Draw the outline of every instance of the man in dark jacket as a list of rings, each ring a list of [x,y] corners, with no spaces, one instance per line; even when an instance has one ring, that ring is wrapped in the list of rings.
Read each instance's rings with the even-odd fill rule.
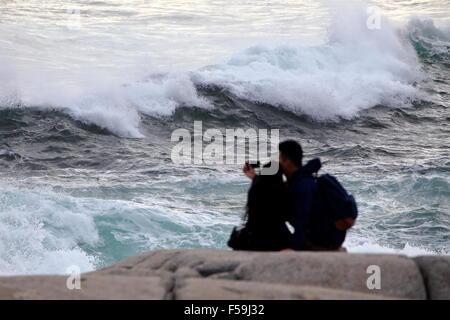
[[[279,163],[288,181],[289,188],[291,192],[293,204],[293,212],[292,223],[295,230],[293,237],[292,249],[297,250],[301,250],[308,249],[308,237],[307,233],[311,223],[312,216],[315,210],[317,198],[317,186],[314,180],[314,175],[322,166],[319,158],[309,161],[306,165],[302,165],[303,153],[300,144],[293,140],[288,140],[279,144]]]

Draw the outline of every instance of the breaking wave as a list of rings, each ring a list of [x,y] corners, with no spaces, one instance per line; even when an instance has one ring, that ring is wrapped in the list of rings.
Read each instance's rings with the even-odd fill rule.
[[[216,87],[221,88],[242,99],[271,105],[318,120],[337,120],[341,118],[349,119],[358,115],[361,111],[375,106],[400,107],[410,106],[417,98],[424,98],[414,84],[422,78],[418,57],[425,58],[430,57],[448,63],[449,34],[435,27],[431,21],[411,20],[403,32],[391,26],[387,20],[383,20],[383,29],[371,30],[366,27],[365,16],[354,13],[345,17],[346,23],[336,20],[330,28],[328,43],[314,47],[287,45],[275,47],[254,46],[233,55],[228,61],[189,72],[173,72],[151,75],[144,79],[125,83],[101,73],[91,74],[78,73],[71,79],[55,71],[27,68],[25,73],[15,70],[11,61],[1,61],[0,92],[0,104],[2,108],[35,107],[63,111],[78,120],[95,124],[123,137],[143,137],[140,127],[142,114],[157,116],[171,116],[179,106],[207,108],[214,108],[214,104],[199,92],[199,88]]]

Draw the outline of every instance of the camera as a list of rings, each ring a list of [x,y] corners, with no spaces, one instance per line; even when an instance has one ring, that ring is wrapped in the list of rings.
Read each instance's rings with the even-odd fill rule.
[[[253,168],[260,168],[261,166],[261,165],[260,161],[255,162],[257,163],[249,163],[249,165]]]

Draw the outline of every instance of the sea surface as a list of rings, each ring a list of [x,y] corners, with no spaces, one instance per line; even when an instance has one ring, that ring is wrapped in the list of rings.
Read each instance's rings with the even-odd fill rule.
[[[302,143],[306,158],[321,157],[324,171],[334,174],[357,199],[360,215],[357,225],[349,232],[345,245],[350,252],[399,253],[409,255],[450,254],[450,0],[348,1],[282,0],[103,0],[0,0],[0,275],[64,273],[73,264],[85,271],[97,269],[144,251],[162,248],[224,248],[232,227],[240,224],[249,184],[238,165],[176,165],[171,160],[171,133],[178,128],[191,129],[194,121],[202,121],[204,128],[236,128],[279,129],[281,139],[294,138]]]

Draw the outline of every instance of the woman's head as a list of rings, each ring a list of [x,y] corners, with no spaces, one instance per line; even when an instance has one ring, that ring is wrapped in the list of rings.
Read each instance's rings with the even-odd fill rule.
[[[256,214],[264,212],[270,212],[275,213],[279,211],[280,201],[284,201],[283,196],[285,193],[285,186],[283,182],[283,177],[281,167],[275,175],[258,175],[254,178],[248,194],[247,203],[247,213],[251,213],[253,212]],[[269,163],[264,166],[269,166],[272,164]]]
[[[275,174],[269,175],[261,175],[259,176],[262,180],[275,182],[276,181],[281,181],[282,183],[283,177],[283,172],[281,166],[276,163],[269,162],[262,166],[265,168],[275,167],[279,168],[278,169]]]

